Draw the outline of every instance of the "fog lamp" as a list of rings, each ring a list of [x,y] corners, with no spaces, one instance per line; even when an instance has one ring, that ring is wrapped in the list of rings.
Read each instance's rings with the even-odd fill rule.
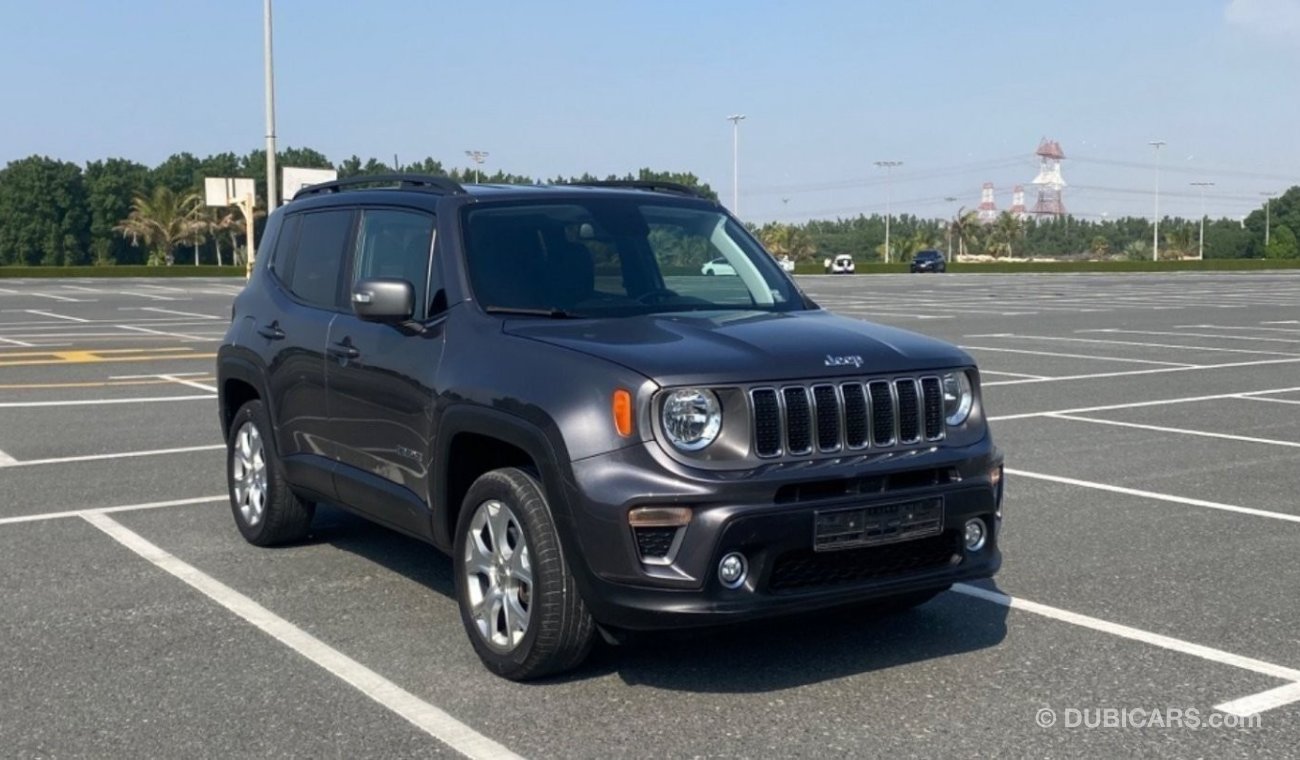
[[[980,550],[985,546],[987,538],[987,533],[984,520],[977,518],[966,521],[964,531],[964,544],[967,551],[976,552]]]
[[[743,555],[737,552],[733,552],[724,556],[718,565],[718,575],[721,582],[726,588],[736,588],[743,584],[747,574],[747,561]]]

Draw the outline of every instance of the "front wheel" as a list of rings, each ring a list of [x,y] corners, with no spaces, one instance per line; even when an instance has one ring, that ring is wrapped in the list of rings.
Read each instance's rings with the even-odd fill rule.
[[[478,656],[489,669],[507,679],[522,681],[558,673],[576,667],[585,659],[593,643],[595,626],[563,557],[559,541],[541,485],[531,474],[516,468],[504,468],[486,473],[476,480],[465,497],[458,522],[454,553],[458,602],[464,627]]]

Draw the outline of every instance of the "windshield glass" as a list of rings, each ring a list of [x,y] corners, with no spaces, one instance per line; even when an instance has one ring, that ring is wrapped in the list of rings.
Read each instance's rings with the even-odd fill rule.
[[[474,205],[466,209],[464,220],[465,247],[472,290],[483,308],[534,310],[582,316],[623,316],[661,312],[725,309],[780,311],[805,308],[800,294],[772,258],[742,229],[721,210],[664,204],[651,198],[643,200],[623,196],[561,201]]]

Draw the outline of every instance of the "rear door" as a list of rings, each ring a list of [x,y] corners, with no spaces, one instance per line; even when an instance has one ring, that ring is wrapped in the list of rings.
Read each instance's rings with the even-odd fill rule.
[[[268,381],[272,411],[276,424],[277,451],[284,460],[291,481],[331,496],[333,483],[329,473],[335,453],[328,428],[326,382],[326,348],[330,325],[338,315],[342,304],[344,258],[355,212],[349,210],[331,209],[317,212],[290,214],[285,220],[272,268],[279,287],[273,298],[273,307],[267,314],[259,315],[255,339],[261,343],[263,355],[269,356]]]
[[[433,393],[429,385],[442,355],[445,302],[437,266],[431,270],[435,217],[427,212],[407,208],[371,207],[360,210],[347,288],[362,278],[397,277],[412,283],[416,294],[413,322],[421,327],[392,325],[364,321],[350,311],[339,315],[330,326],[327,382],[330,387],[330,423],[337,446],[336,487],[341,501],[389,525],[428,538],[430,525],[427,490]]]

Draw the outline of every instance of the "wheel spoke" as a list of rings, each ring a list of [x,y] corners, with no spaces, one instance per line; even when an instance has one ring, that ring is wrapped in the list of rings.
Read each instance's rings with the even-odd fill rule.
[[[511,516],[504,504],[494,503],[496,508],[489,510],[489,525],[492,535],[492,547],[494,555],[499,559],[505,560],[510,550],[509,545],[509,525],[511,521]]]
[[[527,544],[522,542],[516,551],[512,552],[507,565],[513,580],[532,586],[531,566]]]

